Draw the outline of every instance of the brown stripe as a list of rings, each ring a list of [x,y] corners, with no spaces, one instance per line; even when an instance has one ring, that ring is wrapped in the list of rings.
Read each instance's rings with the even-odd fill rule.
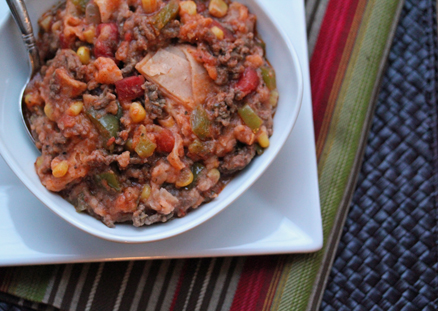
[[[227,292],[229,286],[235,269],[237,265],[238,259],[237,257],[233,257],[231,262],[230,265],[222,290],[216,309],[216,311],[218,311],[222,309],[222,306],[224,303]]]
[[[85,310],[90,292],[92,287],[98,271],[99,263],[92,263],[89,268],[86,280],[83,287],[77,307],[77,310]]]
[[[70,307],[71,302],[81,273],[83,264],[75,264],[72,269],[72,270],[69,282],[66,288],[65,294],[61,305],[60,308],[66,310]]]
[[[220,271],[224,260],[221,256],[221,258],[217,258],[211,277],[210,281],[207,287],[205,296],[202,302],[200,310],[207,310],[211,300],[217,280],[220,274]]]
[[[135,291],[138,285],[143,271],[146,263],[145,261],[136,261],[131,271],[130,275],[125,292],[122,299],[121,305],[119,310],[125,311],[129,310],[133,301],[135,293]]]
[[[127,262],[113,262],[109,263],[106,263],[104,268],[102,272],[101,278],[97,287],[91,310],[112,310],[118,294],[123,277],[127,267]]]
[[[208,259],[203,259],[201,260],[199,270],[196,277],[195,282],[192,289],[186,309],[187,310],[194,310],[196,307],[198,300],[199,295],[205,280],[205,277],[211,262],[211,258],[206,258]]]
[[[187,263],[186,269],[183,281],[182,282],[181,288],[177,298],[174,310],[175,311],[183,310],[187,296],[190,286],[191,283],[196,270],[199,263],[199,259],[189,259]]]
[[[160,294],[157,300],[157,303],[155,307],[155,310],[158,311],[160,310],[163,304],[167,289],[168,291],[169,289],[169,284],[171,280],[172,274],[175,268],[176,261],[175,260],[171,260],[169,264],[168,270],[167,270],[163,284]]]
[[[56,274],[55,280],[47,303],[50,305],[53,305],[54,300],[56,296],[57,291],[63,275],[66,265],[60,265],[58,270]]]
[[[147,304],[149,300],[151,294],[157,277],[160,266],[162,262],[161,260],[154,260],[152,263],[148,277],[143,291],[141,297],[139,304],[139,310],[143,310],[147,308]]]

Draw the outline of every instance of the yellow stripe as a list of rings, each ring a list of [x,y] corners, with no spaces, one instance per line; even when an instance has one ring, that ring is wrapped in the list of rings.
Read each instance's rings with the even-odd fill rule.
[[[277,264],[272,278],[270,284],[264,303],[262,310],[262,311],[269,310],[270,310],[271,303],[278,285],[278,280],[281,275],[281,272],[283,268],[284,262],[284,256],[281,256],[278,263]]]
[[[280,275],[280,279],[272,302],[271,305],[271,309],[269,310],[278,310],[282,296],[283,292],[286,287],[286,285],[289,275],[289,273],[292,267],[292,256],[288,256],[285,260],[285,263],[282,271]]]

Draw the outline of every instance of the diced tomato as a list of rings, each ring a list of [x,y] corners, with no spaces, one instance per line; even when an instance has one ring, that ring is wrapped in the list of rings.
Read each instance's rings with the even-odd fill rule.
[[[133,37],[132,33],[133,32],[129,31],[125,33],[124,37],[124,41],[128,41],[128,42],[132,41]]]
[[[259,77],[255,69],[250,67],[247,67],[243,73],[243,74],[239,80],[236,85],[236,88],[239,90],[246,96],[257,88],[259,84]]]
[[[105,57],[114,58],[118,43],[119,39],[119,34],[117,25],[114,23],[107,23],[105,24],[99,24],[96,33],[97,37],[94,48],[94,54],[96,58],[101,57]]]
[[[221,29],[224,33],[224,38],[229,40],[234,42],[235,38],[232,32],[217,21],[215,20],[213,20],[211,24],[211,28],[215,26]]]
[[[161,151],[169,153],[172,152],[174,145],[175,141],[174,137],[172,133],[169,129],[163,128],[163,130],[156,136],[157,142],[158,150]]]
[[[143,76],[130,76],[132,77],[125,78],[114,83],[117,91],[118,97],[121,100],[132,100],[139,97],[143,96],[145,91],[142,87],[143,83],[144,85],[145,80]]]
[[[67,39],[64,35],[64,34],[62,31],[61,34],[60,33],[59,38],[61,49],[69,49],[72,43],[72,41]]]

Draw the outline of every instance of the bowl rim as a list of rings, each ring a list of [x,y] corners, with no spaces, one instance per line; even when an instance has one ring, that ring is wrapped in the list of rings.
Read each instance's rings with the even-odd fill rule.
[[[8,166],[31,193],[42,203],[58,216],[75,227],[98,238],[114,242],[133,244],[155,242],[176,236],[195,228],[218,214],[224,210],[235,201],[253,185],[263,174],[272,163],[279,153],[289,136],[295,126],[302,104],[304,88],[302,68],[296,51],[292,43],[283,28],[261,4],[256,0],[249,0],[256,10],[263,11],[267,18],[267,22],[271,24],[278,32],[287,47],[287,51],[296,70],[297,84],[296,94],[297,101],[287,124],[288,131],[282,131],[277,143],[274,148],[275,149],[269,159],[263,161],[261,167],[256,174],[252,174],[230,195],[216,208],[208,210],[190,222],[176,227],[166,231],[150,234],[141,234],[133,236],[120,236],[116,235],[116,229],[113,234],[102,231],[83,222],[78,219],[70,217],[57,206],[48,200],[47,195],[40,196],[40,191],[33,186],[33,182],[25,175],[21,174],[19,164],[8,151],[0,135],[0,154]],[[8,22],[13,19],[9,12],[9,17],[0,22],[0,29],[6,26]],[[116,224],[119,226],[124,224]]]

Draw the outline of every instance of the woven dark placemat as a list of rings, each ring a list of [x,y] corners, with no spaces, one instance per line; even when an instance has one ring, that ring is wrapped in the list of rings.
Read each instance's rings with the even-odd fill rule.
[[[435,8],[435,0],[406,0],[389,57],[388,68],[385,74],[359,179],[349,214],[321,306],[321,310],[437,310],[438,285],[437,278],[437,147],[437,106],[436,99],[437,65],[436,58],[437,46]]]

